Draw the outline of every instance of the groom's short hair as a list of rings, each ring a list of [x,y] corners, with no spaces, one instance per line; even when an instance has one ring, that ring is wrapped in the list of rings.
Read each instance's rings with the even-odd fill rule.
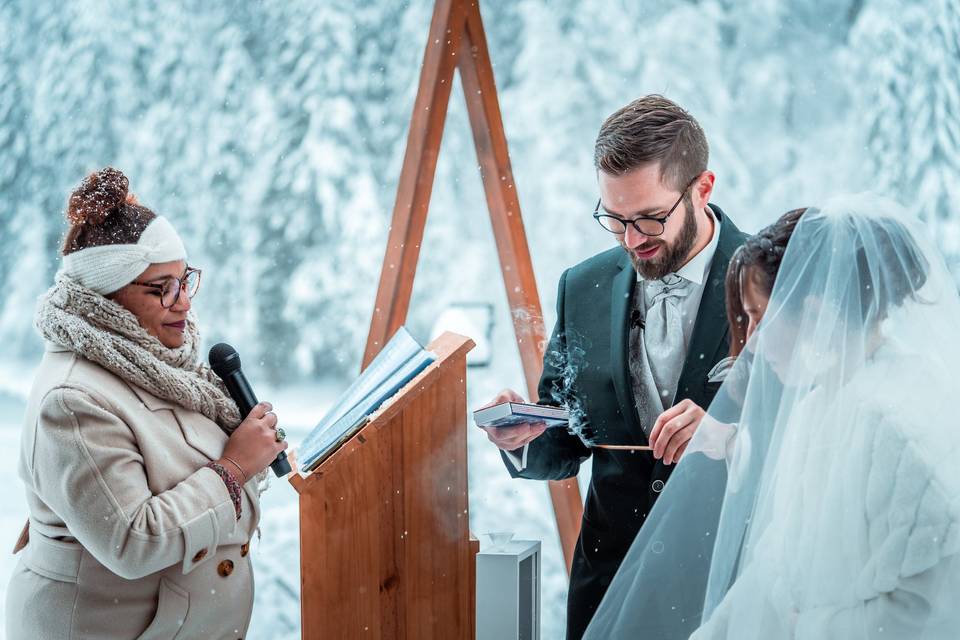
[[[700,173],[706,170],[709,150],[705,135],[698,122],[683,108],[661,95],[651,94],[637,99],[609,116],[600,128],[595,147],[595,167],[611,175],[622,175],[653,162],[660,162],[661,181],[679,190]]]

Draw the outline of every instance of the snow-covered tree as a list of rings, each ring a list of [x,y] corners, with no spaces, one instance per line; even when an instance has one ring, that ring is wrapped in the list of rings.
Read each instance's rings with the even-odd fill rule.
[[[432,5],[425,0],[408,3],[331,1],[318,8],[306,2],[140,3],[134,9],[119,0],[59,4],[47,1],[0,3],[0,142],[0,230],[33,257],[30,262],[2,252],[0,275],[13,284],[0,304],[0,332],[26,354],[38,350],[25,309],[53,278],[66,194],[88,172],[111,162],[126,170],[140,199],[183,229],[193,262],[207,269],[197,307],[211,339],[230,339],[263,362],[271,377],[355,371],[372,306]],[[482,5],[520,197],[546,308],[565,255],[587,255],[609,244],[587,215],[597,193],[592,169],[592,142],[603,117],[639,94],[661,91],[691,109],[707,130],[718,180],[717,199],[745,228],[755,228],[788,207],[808,203],[830,192],[878,185],[919,208],[951,255],[960,253],[956,219],[948,204],[956,194],[958,93],[958,0],[919,4],[888,0],[803,3],[771,0],[746,5],[728,0],[697,2],[561,2],[489,0]],[[410,322],[422,336],[438,306],[463,294],[504,304],[461,88],[455,81]],[[473,266],[451,272],[451,263]]]
[[[928,3],[893,3],[888,0],[878,0],[867,5],[858,24],[854,44],[855,57],[865,81],[861,83],[861,112],[867,125],[865,164],[872,171],[881,190],[889,192],[915,211],[926,221],[945,254],[956,277],[960,280],[960,217],[957,210],[960,169],[960,2],[956,0],[938,0]]]

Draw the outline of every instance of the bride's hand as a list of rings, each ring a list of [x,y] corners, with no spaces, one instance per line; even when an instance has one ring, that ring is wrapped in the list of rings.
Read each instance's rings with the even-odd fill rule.
[[[663,459],[664,464],[672,464],[680,459],[706,412],[690,399],[684,399],[679,403],[663,412],[657,419],[650,434],[649,442],[653,449],[653,454],[656,459]]]

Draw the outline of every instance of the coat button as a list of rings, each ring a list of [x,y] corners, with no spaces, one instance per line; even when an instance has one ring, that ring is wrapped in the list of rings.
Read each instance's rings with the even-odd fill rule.
[[[652,484],[652,490],[656,493],[660,493],[663,489],[665,485],[662,480],[656,479]]]
[[[205,558],[208,552],[206,548],[200,550],[195,554],[193,558],[193,562],[195,563],[199,562]]]
[[[224,560],[218,565],[217,570],[219,575],[223,577],[227,577],[232,574],[234,568],[234,564],[230,559]]]
[[[248,555],[249,549],[249,543],[245,543],[241,546],[240,550],[241,554],[242,557],[246,557]]]

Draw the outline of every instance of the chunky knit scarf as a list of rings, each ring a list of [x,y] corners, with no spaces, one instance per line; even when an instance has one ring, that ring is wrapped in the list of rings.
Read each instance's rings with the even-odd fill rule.
[[[176,349],[170,349],[140,326],[136,317],[121,305],[79,284],[67,275],[59,273],[54,285],[40,298],[35,320],[36,327],[47,341],[66,348],[103,367],[128,382],[142,388],[159,397],[200,413],[216,423],[229,435],[241,421],[237,407],[227,392],[221,380],[198,358],[199,334],[192,314],[187,316],[184,344]]]

